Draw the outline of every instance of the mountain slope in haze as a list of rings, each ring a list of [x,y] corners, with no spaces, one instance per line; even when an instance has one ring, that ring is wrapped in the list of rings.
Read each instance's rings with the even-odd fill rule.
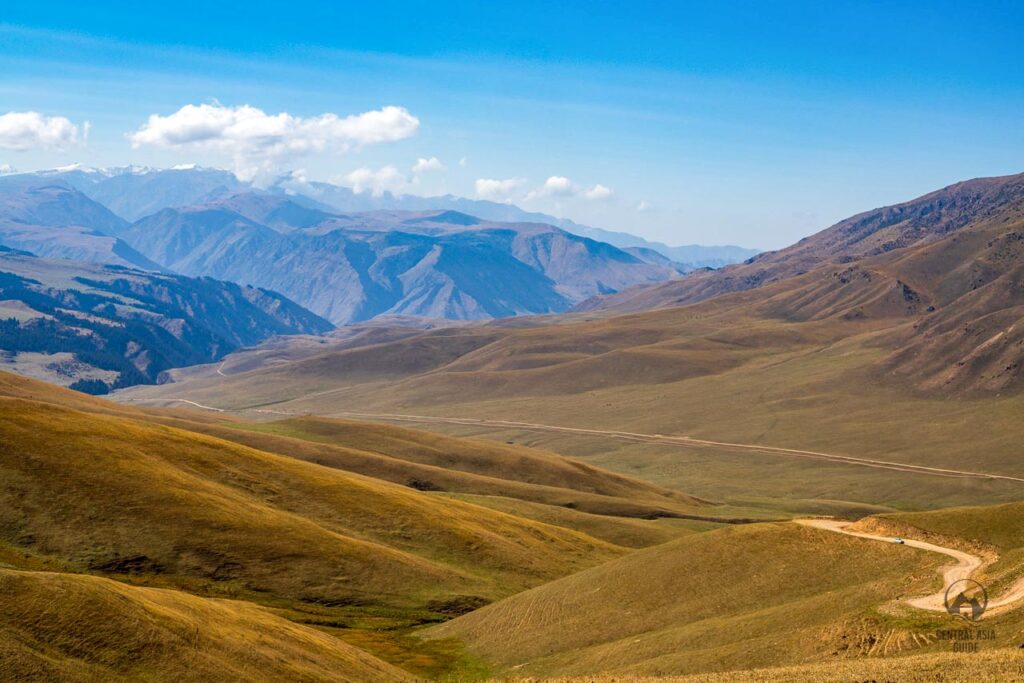
[[[565,219],[538,212],[526,211],[512,204],[470,199],[451,195],[424,197],[412,195],[395,195],[388,191],[376,195],[355,192],[350,188],[319,182],[296,182],[289,176],[278,181],[274,189],[291,194],[299,194],[342,212],[362,212],[382,210],[412,211],[451,210],[479,217],[490,221],[510,223],[539,223],[553,225],[571,233],[625,249],[633,247],[652,250],[675,262],[683,264],[691,268],[718,267],[739,262],[758,254],[758,250],[734,246],[705,246],[699,245],[671,246],[658,242],[652,242],[632,234],[587,226]]]
[[[215,360],[231,351],[278,334],[319,333],[332,329],[329,323],[275,293],[205,278],[198,279],[74,261],[44,259],[9,251],[0,253],[0,359],[6,368],[95,393],[118,387],[156,381],[166,369]]]
[[[48,177],[58,178],[96,202],[103,205],[125,220],[131,222],[166,208],[192,205],[213,200],[242,190],[249,185],[239,181],[233,173],[222,170],[190,166],[162,169],[130,167],[103,169],[83,167],[69,167],[39,174]]]
[[[378,196],[327,183],[298,181],[292,176],[284,176],[262,193],[288,197],[297,203],[328,212],[407,211],[452,210],[477,216],[490,221],[512,223],[537,223],[553,225],[573,234],[609,244],[624,249],[631,247],[650,249],[675,262],[684,264],[691,268],[716,267],[738,262],[755,255],[759,251],[735,246],[671,246],[646,240],[632,234],[591,227],[543,213],[526,211],[514,205],[447,195],[438,197],[397,196],[387,191]],[[102,169],[74,166],[28,174],[13,174],[22,177],[39,177],[61,180],[128,221],[134,221],[167,208],[179,208],[208,202],[240,193],[251,193],[258,188],[239,180],[230,171],[186,165],[169,169],[130,167]]]
[[[127,223],[104,207],[62,182],[29,176],[5,176],[0,179],[0,244],[34,253],[42,257],[68,259],[125,266],[157,271],[161,270],[160,266],[138,253],[115,235],[126,227]]]
[[[247,194],[230,196],[196,208],[166,209],[121,230],[118,235],[146,255],[174,271],[193,276],[208,276],[274,289],[338,324],[367,320],[382,314],[458,319],[480,319],[562,311],[596,293],[618,291],[637,283],[660,281],[678,274],[677,266],[648,262],[604,243],[578,237],[548,225],[493,223],[455,212],[389,212],[348,215],[331,214],[281,198]]]

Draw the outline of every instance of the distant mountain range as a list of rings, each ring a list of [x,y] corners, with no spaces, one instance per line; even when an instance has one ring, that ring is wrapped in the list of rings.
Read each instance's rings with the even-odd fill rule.
[[[409,195],[397,196],[387,191],[378,196],[367,193],[355,193],[352,189],[325,183],[292,183],[285,177],[273,189],[301,195],[341,211],[405,210],[414,211],[448,209],[499,222],[538,223],[553,225],[573,234],[604,242],[620,248],[640,248],[652,250],[673,261],[693,267],[717,267],[742,261],[757,254],[758,250],[734,246],[705,246],[699,245],[671,246],[658,242],[652,242],[625,232],[611,231],[580,224],[573,221],[538,212],[528,212],[512,204],[469,199],[451,195],[424,197]]]
[[[242,194],[204,205],[160,211],[118,232],[118,236],[155,262],[182,274],[203,275],[266,287],[281,292],[337,324],[367,320],[382,314],[459,319],[478,319],[563,311],[595,294],[615,292],[636,284],[665,281],[681,272],[675,265],[652,263],[607,244],[576,236],[547,225],[494,223],[456,212],[401,212],[337,215],[305,210],[287,198]]]
[[[31,176],[0,177],[0,243],[8,247],[28,251],[42,257],[57,258],[135,267],[147,270],[161,270],[160,266],[140,254],[114,235],[126,229],[128,223],[104,207],[59,181]]]
[[[491,221],[518,223],[541,223],[555,226],[573,234],[604,242],[621,248],[636,247],[650,249],[676,262],[693,267],[717,267],[742,261],[756,254],[758,250],[734,246],[672,246],[647,240],[632,234],[595,228],[539,212],[529,212],[511,204],[471,199],[450,195],[427,197],[408,195],[357,193],[350,188],[319,182],[300,182],[286,175],[264,192],[290,196],[298,202],[335,212],[360,212],[389,210],[414,211],[453,210]],[[200,204],[233,194],[255,191],[254,186],[238,180],[230,171],[192,166],[183,166],[170,169],[154,169],[134,166],[106,169],[73,166],[27,175],[59,178],[130,223],[165,208],[177,208]]]
[[[109,389],[158,381],[162,372],[171,368],[217,360],[232,351],[279,334],[324,333],[333,326],[276,293],[205,278],[194,278],[77,261],[42,259],[24,251],[0,246],[0,367],[91,393],[106,393]]]
[[[678,262],[663,252],[672,250],[621,233],[606,233],[626,246],[620,247],[545,223],[558,220],[507,205],[456,198],[372,197],[328,184],[305,184],[306,194],[295,194],[288,178],[268,190],[256,190],[223,170],[192,168],[157,170],[130,168],[108,170],[69,168],[0,177],[0,244],[43,256],[216,278],[278,291],[337,325],[367,320],[384,314],[470,320],[564,311],[594,296],[613,294],[637,285],[667,281],[706,263],[721,264],[753,252],[726,247],[691,255],[706,259],[695,264]],[[596,229],[571,224],[574,231],[595,233]],[[472,209],[482,216],[463,212],[450,206]],[[505,223],[492,216],[519,218]]]

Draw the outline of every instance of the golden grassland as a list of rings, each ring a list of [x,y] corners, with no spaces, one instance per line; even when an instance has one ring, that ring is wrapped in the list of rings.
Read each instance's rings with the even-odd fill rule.
[[[161,680],[201,681],[260,680],[325,681],[331,680],[400,681],[412,678],[406,672],[318,630],[290,622],[262,608],[239,601],[200,598],[178,591],[131,586],[96,576],[0,569],[0,676],[5,680],[46,680],[83,682]]]
[[[895,523],[908,529],[908,535],[936,535],[940,538],[953,539],[971,548],[980,549],[982,555],[995,557],[995,561],[984,569],[978,577],[994,595],[1024,575],[1024,502],[993,506],[954,508],[918,513],[905,513],[881,516],[880,522]]]
[[[1024,297],[1018,284],[1024,273],[1024,214],[1021,203],[1023,176],[964,182],[900,205],[855,216],[790,247],[717,272],[706,272],[610,298],[590,312],[420,332],[378,329],[260,360],[261,351],[248,352],[227,377],[198,375],[178,384],[128,390],[119,399],[155,400],[181,398],[240,412],[261,410],[328,415],[359,411],[493,419],[671,435],[801,449],[1022,477],[1024,464],[1017,454],[1024,432],[1019,416],[1024,408],[1024,333],[1017,324]],[[665,446],[624,449],[621,443],[579,435],[539,436],[499,429],[492,436],[544,445],[699,497],[797,512],[910,510],[1020,500],[1020,483],[930,477],[915,474],[861,471],[754,456],[737,459],[728,448],[702,452]],[[670,468],[672,458],[693,464],[697,486],[690,486],[682,468]],[[462,434],[481,432],[424,423],[426,427]],[[743,493],[737,483],[758,482]]]
[[[420,331],[385,326],[247,350],[216,367],[176,373],[181,382],[118,392],[119,407],[0,376],[0,393],[27,410],[6,427],[19,449],[5,458],[0,532],[35,568],[99,572],[122,581],[244,598],[427,677],[588,676],[587,680],[637,680],[674,674],[689,680],[1014,680],[1024,639],[1024,609],[992,613],[983,623],[996,634],[977,655],[954,654],[936,632],[959,623],[906,605],[905,598],[939,591],[941,555],[779,522],[727,526],[724,522],[820,513],[865,518],[860,524],[975,550],[990,560],[980,577],[998,591],[1024,572],[1024,483],[969,474],[1022,477],[1024,330],[1019,329],[1024,258],[1023,177],[971,181],[898,207],[857,216],[792,247],[716,273],[708,272],[607,300],[593,312]],[[734,444],[656,444],[520,427],[433,423],[430,415],[681,436]],[[774,446],[961,471],[929,474],[742,449],[735,444]],[[418,414],[435,434],[335,419],[354,414]],[[179,406],[181,398],[230,412],[139,410],[140,405]],[[36,435],[56,427],[64,442]],[[109,503],[86,505],[111,491]]]
[[[422,447],[415,446],[416,432],[371,426],[372,435],[357,438],[357,424],[338,424],[341,432],[309,441],[243,428],[237,420],[135,410],[0,372],[0,476],[0,564],[15,569],[99,575],[126,584],[174,589],[205,598],[234,598],[269,607],[278,617],[313,627],[378,654],[414,672],[429,676],[479,669],[457,644],[412,638],[409,630],[630,552],[616,537],[636,547],[693,532],[683,520],[654,520],[611,516],[556,507],[560,495],[571,504],[577,495],[614,503],[636,497],[638,514],[704,506],[698,501],[544,452],[426,435]],[[482,506],[449,493],[426,491],[345,470],[340,463],[321,464],[202,433],[203,429],[262,439],[279,446],[279,439],[377,457],[394,448],[393,464],[449,469],[421,463],[451,459],[451,472],[512,487],[525,472],[546,483],[523,485],[553,495],[552,504],[532,503],[524,516],[514,504]],[[351,434],[353,449],[326,441],[346,442]],[[502,497],[479,495],[490,503]]]
[[[945,620],[899,604],[898,597],[934,591],[942,557],[905,547],[864,541],[783,522],[720,529],[675,540],[529,590],[427,630],[429,636],[458,638],[466,642],[471,653],[498,666],[498,672],[508,675],[585,675],[597,672],[649,675],[723,671],[851,657],[893,655],[929,646],[928,638]]]
[[[341,363],[333,376],[315,378],[336,387],[328,393],[288,400],[320,385],[307,384],[300,363],[231,377],[217,384],[188,383],[129,391],[126,397],[179,396],[218,406],[243,407],[236,398],[249,395],[253,382],[279,388],[253,400],[278,410],[329,415],[349,411],[469,417],[675,435],[739,443],[753,443],[1024,477],[1024,463],[1017,455],[1024,433],[1022,396],[939,397],[913,393],[879,382],[873,366],[887,355],[877,344],[878,332],[872,324],[842,321],[802,323],[731,316],[697,307],[551,327],[543,332],[568,349],[589,335],[615,334],[620,343],[632,343],[633,324],[671,331],[678,339],[661,342],[676,347],[662,365],[688,365],[701,347],[715,346],[720,357],[743,359],[684,379],[644,382],[608,368],[604,385],[578,392],[558,378],[568,370],[563,362],[546,369],[557,391],[523,395],[507,389],[503,373],[517,375],[521,370],[469,370],[450,367],[397,381],[353,384]],[[1020,499],[1024,486],[1008,482],[932,477],[730,451],[629,443],[598,437],[424,423],[418,427],[545,448],[672,489],[739,507],[758,507],[798,513],[858,513],[1005,502]],[[515,339],[515,355],[529,342],[545,349],[553,340]]]
[[[805,681],[817,683],[849,683],[870,681],[880,683],[1000,683],[1024,680],[1024,653],[1020,649],[1004,648],[976,653],[943,653],[916,655],[903,657],[837,661],[795,666],[733,671],[726,673],[655,677],[626,674],[603,674],[581,677],[527,678],[507,678],[494,680],[523,683],[631,683],[790,683],[796,681]]]
[[[161,480],[186,474],[233,496],[200,539],[245,569],[236,568],[206,559],[166,571],[115,575],[123,581],[175,587],[203,595],[235,596],[270,606],[280,616],[315,627],[422,675],[476,678],[492,673],[511,675],[648,675],[679,672],[728,672],[783,664],[797,666],[838,658],[836,676],[855,671],[868,652],[885,659],[919,652],[941,657],[943,646],[927,639],[943,623],[935,617],[899,609],[896,595],[936,590],[938,557],[775,523],[705,531],[715,525],[675,519],[647,520],[566,507],[559,502],[635,500],[665,509],[714,511],[722,508],[655,486],[644,488],[641,476],[666,482],[679,491],[736,495],[729,501],[793,512],[815,504],[817,510],[873,512],[936,506],[945,498],[962,503],[1019,496],[1009,485],[907,474],[722,451],[685,450],[652,458],[646,469],[602,460],[601,445],[578,438],[579,455],[591,464],[606,463],[632,477],[607,476],[601,468],[565,468],[553,455],[521,447],[526,433],[499,432],[500,444],[433,436],[417,447],[414,430],[380,426],[359,435],[358,424],[302,418],[252,425],[221,415],[181,411],[158,413],[73,397],[76,411],[59,405],[65,398],[23,383],[7,393],[34,396],[39,419],[25,433],[45,432],[65,419],[82,425],[83,416],[106,426],[96,440],[154,469],[136,475]],[[740,430],[795,434],[799,421],[790,405],[770,425],[764,405],[778,409],[783,378],[816,396],[863,363],[872,348],[839,344],[780,365],[763,358],[743,372],[699,379],[703,400],[675,404],[673,419],[701,421],[757,388],[769,398]],[[427,605],[434,599],[456,606],[460,597],[504,598],[495,587],[510,579],[504,563],[525,561],[502,542],[438,554],[437,547],[459,533],[448,524],[433,528],[450,503],[472,503],[473,519],[487,511],[514,518],[513,529],[554,528],[560,541],[589,539],[574,559],[561,545],[548,560],[525,563],[506,594],[537,586],[429,630],[431,638],[418,639],[412,627],[442,618]],[[361,595],[318,570],[304,542],[301,552],[252,520],[280,520],[293,514],[332,534],[386,548],[412,564],[373,557],[385,567]],[[78,533],[69,518],[83,514],[83,542],[100,548],[112,538],[145,541],[143,533],[102,526],[94,538],[87,532],[103,515],[64,503],[58,491],[44,492],[70,511],[48,524]],[[1010,576],[1021,563],[1010,531],[1020,511],[1008,506],[977,541],[998,546],[1007,556],[992,570]],[[94,558],[38,544],[56,542],[31,530],[15,538],[85,571]],[[444,491],[421,492],[404,485],[412,472],[445,473]],[[1013,613],[998,617],[999,647],[1019,645],[1021,622]],[[363,505],[399,512],[384,528],[358,516]],[[966,408],[963,402],[917,398],[944,418]],[[987,525],[976,520],[956,527],[956,510],[936,533],[954,535]],[[260,529],[252,558],[243,552],[252,539],[229,526],[237,507],[240,527]],[[285,576],[268,579],[254,570],[267,556],[288,558],[274,567]],[[166,558],[166,547],[142,544],[117,546],[137,555]],[[856,439],[826,421],[819,439]],[[340,496],[338,477],[363,484],[362,493]],[[901,416],[875,426],[894,443]],[[1015,467],[1008,457],[988,455],[985,466]],[[986,420],[1009,420],[992,398]],[[45,443],[55,462],[71,455],[56,443]],[[311,500],[288,497],[294,488],[319,491]],[[197,505],[191,501],[179,506],[158,505],[159,516]],[[137,447],[158,434],[171,448]],[[117,501],[122,505],[151,507],[150,497]],[[535,436],[531,443],[561,447],[566,442]],[[642,446],[613,451],[641,460]],[[89,491],[108,484],[104,481],[71,482]],[[41,495],[29,517],[46,519]],[[860,410],[884,413],[865,396]],[[246,518],[252,504],[272,512]],[[547,403],[570,409],[574,396]],[[667,541],[627,555],[627,547]],[[335,500],[348,500],[344,515],[334,512]],[[316,592],[294,579],[313,576]],[[474,405],[484,416],[500,405]],[[175,529],[195,523],[171,516]],[[800,410],[822,411],[811,402],[799,402]],[[6,530],[26,520],[5,520]],[[363,574],[348,564],[349,577]],[[92,464],[109,463],[110,453]]]
[[[195,430],[292,457],[427,490],[503,496],[608,515],[649,518],[686,514],[713,514],[702,501],[678,492],[603,470],[547,452],[488,441],[458,439],[390,426],[337,420],[300,418],[266,423],[247,423],[242,430],[235,426],[190,426]]]
[[[190,662],[205,678],[242,679],[261,669],[285,678],[383,680],[393,674],[475,681],[496,674],[517,676],[711,674],[743,676],[840,676],[873,669],[875,657],[899,669],[903,655],[945,656],[932,634],[947,622],[900,605],[898,597],[937,590],[940,556],[782,523],[730,526],[669,517],[653,520],[583,511],[509,488],[482,489],[476,479],[462,491],[425,491],[345,469],[353,464],[388,457],[396,473],[414,465],[509,486],[524,479],[531,489],[630,500],[670,510],[716,510],[719,506],[522,446],[431,435],[404,428],[305,418],[252,425],[227,416],[123,407],[0,373],[0,483],[0,571],[21,577],[23,611],[8,610],[3,655],[44,679],[166,679],[177,661]],[[1016,576],[1023,565],[1020,504],[885,516],[887,520],[994,548],[1002,559],[990,569],[995,580]],[[50,606],[29,593],[55,590],[58,579],[91,608],[71,612],[53,627],[68,636],[49,649]],[[156,601],[162,614],[193,614],[193,653],[172,656],[179,621],[160,622],[146,611]],[[999,635],[992,648],[1024,644],[1024,623],[1014,610],[992,621]],[[156,625],[144,645],[117,635],[117,624],[142,622]],[[264,618],[289,625],[288,638],[263,642]],[[781,665],[798,668],[739,674],[733,672]],[[233,645],[235,637],[256,642],[242,654]],[[111,630],[89,628],[93,617],[112,623]]]
[[[370,600],[399,605],[420,600],[426,592],[481,594],[489,598],[621,553],[618,549],[573,531],[541,525],[460,502],[440,499],[409,489],[171,428],[137,424],[17,400],[1,399],[0,430],[5,436],[0,452],[6,476],[0,526],[12,540],[30,539],[37,548],[93,568],[136,563],[162,574],[236,579],[256,591],[266,590],[296,599]]]
[[[358,647],[410,673],[426,676],[483,676],[488,668],[455,640],[415,638],[415,629],[643,547],[717,526],[680,516],[719,508],[697,499],[546,452],[515,445],[460,439],[388,426],[308,419],[252,424],[227,416],[181,411],[139,410],[0,372],[0,567],[75,581],[95,577],[108,583],[75,583],[85,593],[101,592],[109,584],[133,590],[159,589],[166,602],[180,594],[184,611],[196,600],[210,602],[228,598],[261,606],[260,614],[297,624]],[[54,669],[39,669],[44,677],[141,677],[147,665],[156,679],[173,670],[142,649],[137,670],[86,656],[80,672],[54,653]],[[38,602],[7,625],[18,630],[43,604]],[[223,677],[236,677],[237,658],[226,649]],[[453,490],[417,490],[422,481]],[[35,666],[33,657],[19,649],[18,660]],[[90,624],[83,611],[75,613],[84,630]],[[285,664],[298,653],[275,655]]]

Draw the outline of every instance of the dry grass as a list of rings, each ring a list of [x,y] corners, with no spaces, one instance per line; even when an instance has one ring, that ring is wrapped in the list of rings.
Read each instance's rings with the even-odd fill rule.
[[[184,424],[190,429],[276,453],[425,490],[502,496],[607,515],[630,517],[653,517],[679,515],[715,515],[714,510],[692,497],[547,452],[480,440],[457,439],[423,432],[363,422],[304,418],[279,422],[220,425]]]
[[[969,548],[978,548],[983,556],[995,555],[996,561],[987,566],[979,577],[991,591],[995,594],[1024,575],[1024,502],[996,506],[955,508],[918,513],[907,513],[881,516],[880,521],[908,527],[907,534],[922,537],[929,535],[958,540]],[[1019,618],[1024,624],[1024,615]]]
[[[240,602],[200,598],[176,591],[128,586],[99,577],[0,569],[0,675],[5,680],[43,680],[84,682],[127,681],[236,681],[275,680],[306,681],[398,681],[412,678],[407,673],[329,635],[282,619],[259,607]]]
[[[624,523],[659,531],[648,542],[688,532],[643,521],[579,514],[575,519],[478,505],[434,492],[426,492],[181,428],[224,430],[260,439],[284,440],[343,451],[345,446],[239,429],[237,423],[139,411],[0,373],[0,420],[0,568],[98,574],[130,584],[174,588],[200,596],[237,598],[272,607],[279,616],[324,630],[428,677],[478,668],[456,643],[411,639],[409,628],[446,619],[455,613],[628,553],[628,549],[572,528],[589,526],[628,539]],[[393,463],[415,465],[415,457],[443,458],[446,444],[454,454],[478,458],[466,467],[493,467],[490,456],[519,464],[519,451],[536,463],[538,476],[559,477],[582,488],[607,486],[673,504],[686,499],[582,465],[568,468],[553,455],[432,437],[417,451],[414,431],[398,430],[405,458],[391,458]],[[546,487],[554,491],[600,498],[604,495]],[[517,482],[463,472],[467,475],[512,484]],[[355,439],[356,426],[345,423],[343,429]],[[81,666],[100,666],[107,664],[85,658]],[[351,452],[383,458],[381,454],[350,448]]]
[[[447,595],[476,594],[490,599],[623,553],[619,549],[579,533],[529,521],[467,504],[183,431],[78,412],[16,399],[0,399],[0,466],[4,470],[0,527],[6,540],[95,569],[137,565],[140,572],[239,583],[249,591],[268,591],[287,598],[411,605]]]
[[[1020,649],[1003,649],[970,654],[956,653],[939,653],[895,658],[850,660],[786,667],[732,671],[717,674],[653,677],[634,675],[614,675],[604,674],[582,677],[499,679],[505,681],[523,683],[787,683],[799,681],[819,683],[846,683],[868,681],[880,683],[1000,683],[1024,680],[1024,655]]]
[[[891,603],[896,596],[931,590],[941,558],[920,550],[868,542],[788,524],[761,524],[691,535],[535,588],[428,630],[429,636],[463,638],[471,653],[493,663],[506,675],[587,675],[596,672],[651,675],[708,672],[825,660],[836,656],[892,655],[924,646],[941,620]]]
[[[713,440],[799,448],[924,465],[1024,476],[1017,446],[1024,438],[1022,395],[946,398],[913,393],[878,380],[877,366],[888,354],[880,335],[911,328],[906,318],[793,321],[752,315],[751,292],[695,306],[537,328],[501,329],[504,337],[429,372],[385,379],[352,374],[350,355],[323,354],[308,371],[303,360],[223,378],[134,390],[126,396],[179,396],[233,409],[262,403],[280,410],[328,415],[346,411],[400,413],[510,420],[579,427],[694,436]],[[630,444],[584,437],[431,425],[421,427],[530,444],[582,458],[587,462],[707,499],[800,512],[907,509],[1005,502],[1021,498],[1024,485],[949,479],[802,462],[761,455]]]

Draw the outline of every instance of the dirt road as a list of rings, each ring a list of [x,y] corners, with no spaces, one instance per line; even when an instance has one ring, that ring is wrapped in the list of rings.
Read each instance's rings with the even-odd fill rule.
[[[128,398],[124,401],[139,402],[154,402],[177,403],[183,403],[205,410],[217,412],[227,412],[223,409],[204,405],[191,400],[175,398],[171,399],[146,399]]]
[[[948,477],[1014,481],[1024,484],[1024,478],[1001,475],[931,467],[819,452],[751,444],[734,443],[697,439],[686,436],[671,436],[620,431],[578,428],[513,421],[381,413],[335,412],[332,416],[358,419],[381,420],[430,424],[451,424],[504,429],[516,429],[589,435],[639,442],[702,448],[713,448],[754,452],[764,454],[815,459],[858,466]]]
[[[959,580],[971,578],[974,573],[986,564],[982,558],[962,551],[904,537],[904,545],[945,555],[954,559],[955,563],[941,568],[943,587],[941,591],[930,595],[909,599],[905,603],[918,608],[932,611],[945,612],[945,592],[947,587]],[[840,520],[818,519],[800,519],[794,521],[798,524],[861,538],[893,544],[894,538],[848,530],[849,522]],[[1016,604],[1024,599],[1024,576],[997,598],[990,595],[985,617],[1021,606]]]
[[[343,411],[331,413],[330,417],[426,424],[448,424],[485,427],[495,429],[514,429],[596,436],[621,440],[696,448],[708,448],[750,452],[769,455],[814,459],[849,465],[945,477],[1011,481],[1024,484],[1024,478],[1004,475],[932,467],[805,450],[750,444],[715,441],[684,436],[672,436],[621,431],[580,428],[514,421],[470,418],[459,418],[403,414],[354,412]],[[160,403],[180,402],[211,411],[224,412],[228,411],[181,398],[168,398],[152,399],[128,398],[129,401]],[[249,412],[287,416],[306,414],[302,413],[266,409],[248,408],[230,412]]]

